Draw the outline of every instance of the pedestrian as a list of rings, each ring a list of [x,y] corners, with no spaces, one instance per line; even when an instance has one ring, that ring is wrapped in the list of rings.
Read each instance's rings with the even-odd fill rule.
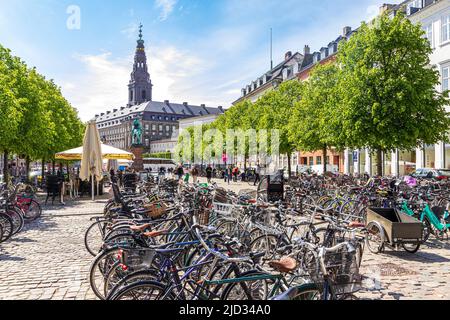
[[[236,182],[237,182],[237,178],[239,173],[239,169],[236,165],[236,167],[234,167],[232,173],[233,177],[233,181]]]
[[[197,167],[195,166],[194,166],[191,171],[193,179],[193,183],[196,184],[198,180],[199,171]]]
[[[117,173],[119,185],[119,187],[122,187],[123,185],[123,174],[122,170],[119,169]]]
[[[261,168],[259,164],[257,164],[255,171],[255,177],[254,186],[261,181]]]
[[[189,170],[187,170],[185,174],[184,181],[185,184],[189,184],[190,174]]]
[[[181,181],[184,173],[184,170],[181,164],[180,164],[177,169],[176,171],[177,177],[178,175],[178,180]]]
[[[233,171],[231,164],[229,167],[225,169],[225,182],[228,182],[229,185],[232,179],[232,175]]]
[[[207,169],[206,167],[206,173],[207,181],[210,185],[211,184],[212,178],[213,170],[211,166],[212,165],[208,165]]]

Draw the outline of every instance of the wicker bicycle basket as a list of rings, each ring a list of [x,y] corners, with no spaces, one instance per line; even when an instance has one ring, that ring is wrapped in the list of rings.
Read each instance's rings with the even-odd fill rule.
[[[211,210],[206,208],[202,208],[194,211],[195,216],[199,225],[207,226],[209,225]]]
[[[156,201],[149,204],[144,205],[144,207],[147,211],[147,214],[149,218],[158,218],[162,216],[166,213],[168,207],[164,202],[160,201]]]
[[[348,294],[356,292],[361,289],[361,276],[359,272],[359,268],[356,257],[356,251],[350,252],[345,248],[344,248],[339,251],[334,253],[326,253],[324,260],[330,283],[334,290],[334,293],[338,295],[343,294]],[[308,273],[312,281],[317,284],[319,290],[323,290],[324,279],[324,275],[319,265],[315,260],[308,264]]]

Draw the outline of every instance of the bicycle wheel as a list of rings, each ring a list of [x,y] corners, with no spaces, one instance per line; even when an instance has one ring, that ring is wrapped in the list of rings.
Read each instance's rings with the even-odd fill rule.
[[[119,259],[120,248],[112,248],[101,253],[94,259],[90,267],[89,276],[89,280],[91,288],[96,296],[103,301],[105,298],[103,292],[105,280],[108,273],[114,266]]]
[[[105,300],[112,300],[112,297],[116,296],[119,291],[125,287],[140,281],[157,281],[161,278],[161,274],[160,270],[150,268],[148,269],[131,272],[121,279],[111,287],[112,283],[108,283],[108,293]]]
[[[0,212],[0,224],[2,228],[3,232],[2,239],[1,237],[0,241],[3,242],[9,239],[13,234],[13,230],[14,228],[12,219],[6,213],[2,212]]]
[[[103,246],[104,226],[107,223],[103,221],[99,221],[94,223],[89,227],[85,233],[84,239],[84,243],[87,250],[94,257],[99,253]]]
[[[24,212],[24,217],[27,222],[29,221],[33,221],[41,217],[42,213],[42,209],[40,205],[37,201],[33,200],[31,200],[29,204],[25,205]]]
[[[142,301],[151,300],[174,300],[173,294],[165,294],[165,286],[159,282],[153,281],[140,281],[126,286],[117,292],[110,300],[144,300]]]
[[[25,223],[23,214],[21,210],[16,208],[8,208],[6,212],[7,216],[8,214],[12,220],[13,224],[13,230],[12,235],[14,235],[20,232],[23,228]]]
[[[231,283],[225,287],[224,292],[223,290],[222,300],[229,300],[233,301],[250,300],[254,301],[259,300],[266,300],[268,296],[268,280],[263,277],[268,274],[257,271],[252,271],[241,274],[241,277],[261,277],[261,279]]]
[[[377,254],[382,252],[384,248],[384,243],[385,239],[383,227],[378,223],[373,221],[368,224],[367,229],[368,233],[366,237],[366,242],[367,246],[372,253]]]
[[[291,289],[287,292],[276,297],[274,297],[270,300],[322,300],[322,296],[316,284],[312,283],[306,283],[292,289]]]

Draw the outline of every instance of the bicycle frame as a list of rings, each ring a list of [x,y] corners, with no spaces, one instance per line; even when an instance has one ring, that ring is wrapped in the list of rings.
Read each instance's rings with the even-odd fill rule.
[[[426,217],[428,220],[432,225],[434,227],[438,230],[442,232],[447,231],[450,227],[450,223],[444,223],[441,221],[439,219],[435,214],[430,208],[428,204],[427,203],[420,214],[419,219],[423,223]],[[402,206],[402,212],[410,216],[414,216],[415,215],[414,211],[409,208],[407,204],[407,202],[404,202]],[[448,211],[446,209],[443,219],[447,219],[450,215]]]

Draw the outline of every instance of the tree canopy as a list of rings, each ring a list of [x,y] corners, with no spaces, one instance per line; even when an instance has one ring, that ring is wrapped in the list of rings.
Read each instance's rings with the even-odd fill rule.
[[[2,135],[0,142],[0,153],[4,153],[6,160],[9,153],[24,156],[29,160],[45,159],[50,160],[54,159],[54,154],[59,151],[79,146],[82,141],[84,125],[80,120],[76,111],[62,95],[59,87],[52,81],[39,74],[35,68],[29,68],[22,60],[12,55],[10,50],[0,46],[0,131]],[[4,172],[6,178],[8,174],[7,165],[5,161]]]

